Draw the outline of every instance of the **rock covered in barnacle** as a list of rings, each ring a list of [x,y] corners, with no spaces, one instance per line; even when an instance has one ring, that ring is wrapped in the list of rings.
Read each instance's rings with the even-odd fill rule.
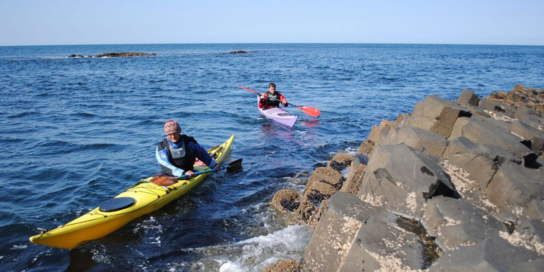
[[[465,88],[455,102],[431,95],[416,104],[412,113],[400,114],[396,121],[384,120],[375,126],[356,154],[337,154],[326,167],[319,167],[311,174],[305,189],[298,198],[291,193],[289,197],[300,201],[297,209],[293,211],[300,221],[316,228],[297,271],[413,271],[425,269],[432,271],[460,271],[484,269],[492,271],[544,271],[544,108],[544,91],[519,85],[509,92],[493,92],[489,97],[481,98]]]

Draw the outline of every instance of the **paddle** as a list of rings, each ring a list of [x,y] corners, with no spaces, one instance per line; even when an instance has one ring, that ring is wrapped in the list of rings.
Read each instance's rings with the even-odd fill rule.
[[[234,161],[230,163],[225,166],[221,166],[221,170],[227,170],[227,173],[231,173],[237,171],[238,171],[242,168],[242,164],[243,158]],[[193,173],[193,178],[199,175],[212,172],[217,172],[217,170],[215,169],[208,169],[208,170],[196,172]],[[189,178],[189,175],[183,175],[179,178],[181,179],[185,179]]]
[[[318,117],[320,114],[320,110],[316,108],[308,106],[298,106],[291,103],[287,103],[290,105],[296,107],[300,109],[306,114],[313,117]],[[255,91],[245,87],[241,86],[236,86],[238,87],[254,93],[258,95],[260,95],[259,93]]]
[[[182,175],[181,177],[161,176],[156,177],[151,180],[151,183],[153,183],[160,186],[168,186],[172,185],[176,183],[180,180],[188,179],[190,175]],[[226,169],[228,173],[237,171],[241,169],[242,159],[239,159],[232,162],[225,166],[220,167],[222,170]],[[214,169],[211,169],[207,170],[193,173],[193,177],[206,173],[215,172],[217,171]]]

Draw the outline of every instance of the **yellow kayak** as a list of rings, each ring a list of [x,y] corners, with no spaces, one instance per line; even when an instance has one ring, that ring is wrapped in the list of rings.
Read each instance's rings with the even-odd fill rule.
[[[167,186],[160,186],[150,182],[155,177],[150,177],[137,184],[114,198],[104,202],[98,207],[76,219],[59,227],[37,235],[30,237],[31,242],[37,244],[60,248],[71,249],[85,242],[103,237],[120,228],[136,218],[159,209],[173,200],[178,198],[206,179],[212,172],[207,166],[199,166],[195,165],[195,172],[199,170],[202,174],[188,180],[178,180],[177,183]],[[233,134],[227,141],[220,145],[210,149],[208,153],[213,154],[217,163],[221,165],[224,161],[231,148],[234,138]]]

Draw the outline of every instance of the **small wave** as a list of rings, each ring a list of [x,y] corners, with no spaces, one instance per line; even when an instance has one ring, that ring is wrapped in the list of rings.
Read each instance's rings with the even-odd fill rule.
[[[312,232],[308,226],[297,225],[293,225],[275,232],[236,243],[223,249],[225,254],[230,257],[226,260],[218,259],[217,262],[222,263],[219,270],[225,272],[252,271],[263,271],[269,265],[283,258],[296,258],[297,254],[300,259],[310,240]]]

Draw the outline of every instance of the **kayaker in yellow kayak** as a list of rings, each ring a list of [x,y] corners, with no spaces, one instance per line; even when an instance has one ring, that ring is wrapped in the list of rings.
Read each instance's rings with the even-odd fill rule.
[[[218,173],[221,169],[221,168],[205,149],[199,145],[194,138],[181,133],[182,130],[178,122],[174,120],[168,120],[164,126],[164,131],[167,137],[160,143],[156,149],[156,158],[163,172],[168,175],[180,177],[185,175],[192,179],[194,173],[192,168],[197,158],[209,167],[215,169]]]
[[[270,83],[269,86],[269,90],[261,95],[260,98],[258,106],[262,109],[267,109],[277,107],[279,107],[280,101],[284,107],[287,107],[288,105],[287,99],[280,93],[276,91],[276,84],[274,83]]]

